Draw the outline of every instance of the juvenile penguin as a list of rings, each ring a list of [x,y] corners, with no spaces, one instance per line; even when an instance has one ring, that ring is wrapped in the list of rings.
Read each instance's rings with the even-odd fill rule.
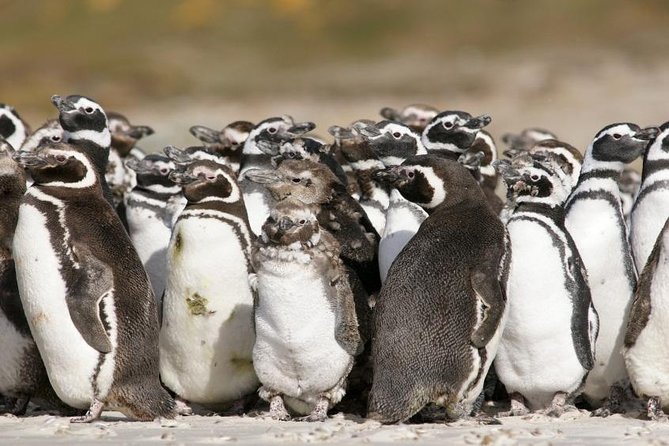
[[[588,376],[583,394],[593,407],[600,407],[611,391],[611,396],[603,411],[617,410],[618,398],[621,392],[620,382],[627,377],[621,350],[636,281],[636,275],[621,208],[617,181],[624,166],[640,156],[648,144],[659,133],[657,128],[640,129],[637,125],[628,123],[610,124],[598,132],[586,151],[578,183],[567,201],[565,227],[573,238],[587,271],[593,303],[600,319],[600,329],[596,344],[596,358],[594,367]]]
[[[647,400],[647,415],[650,420],[667,419],[662,409],[669,409],[669,369],[667,365],[669,338],[667,331],[669,324],[669,308],[667,304],[667,286],[669,282],[669,222],[664,225],[640,276],[625,334],[623,356],[633,389],[638,396]]]
[[[160,336],[160,371],[164,384],[183,400],[207,405],[229,403],[255,391],[259,384],[254,371],[252,356],[254,341],[253,310],[253,296],[250,286],[252,237],[241,192],[231,168],[210,161],[195,161],[182,172],[176,171],[169,176],[182,186],[188,203],[175,224],[168,250],[168,277],[163,304],[163,320]]]
[[[598,326],[598,318],[592,303],[585,269],[571,237],[564,228],[564,210],[562,206],[571,191],[571,180],[555,160],[548,158],[536,159],[528,154],[521,154],[510,161],[498,161],[497,166],[517,204],[507,226],[510,241],[509,266],[506,288],[508,318],[494,363],[497,376],[511,396],[511,411],[504,415],[525,415],[531,410],[541,410],[552,416],[560,416],[582,389],[585,377],[594,364],[594,349]]]
[[[152,420],[157,417],[173,417],[174,401],[161,386],[158,373],[158,314],[155,300],[147,275],[116,213],[102,195],[100,168],[81,147],[60,143],[43,145],[37,152],[21,152],[16,155],[20,164],[28,169],[34,181],[21,202],[13,246],[18,286],[24,311],[50,380],[58,396],[67,404],[76,408],[89,408],[87,416],[72,421],[89,422],[98,418],[105,407],[139,420]]]
[[[548,130],[536,127],[532,127],[523,129],[520,134],[506,133],[501,137],[502,141],[508,148],[504,152],[505,155],[512,158],[520,153],[518,152],[528,151],[538,142],[550,139],[558,140],[559,138],[555,134]]]
[[[0,104],[0,137],[5,139],[14,149],[20,148],[30,133],[30,127],[19,115],[17,111],[12,106],[4,104]]]
[[[263,141],[280,141],[289,136],[298,136],[311,130],[316,126],[312,123],[308,122],[296,124],[291,116],[269,118],[257,124],[251,131],[243,146],[239,178],[239,184],[243,192],[245,205],[247,209],[250,226],[254,234],[259,234],[273,203],[270,193],[263,185],[249,180],[244,176],[249,169],[273,169],[271,156],[263,152],[258,146]]]
[[[246,121],[236,121],[229,124],[219,131],[201,125],[193,126],[189,129],[190,133],[198,139],[210,150],[221,156],[226,164],[232,169],[235,174],[239,173],[243,145],[254,127],[253,123]]]
[[[20,148],[21,151],[32,151],[34,150],[43,143],[54,142],[59,142],[63,140],[64,132],[58,120],[56,119],[49,119],[39,128],[32,133],[24,142]]]
[[[401,111],[390,107],[381,108],[380,115],[387,120],[392,121],[399,122],[408,126],[413,130],[420,134],[428,124],[439,112],[436,108],[428,105],[420,104],[413,104],[405,106]]]
[[[658,235],[664,226],[669,214],[669,121],[660,127],[660,133],[649,146],[644,158],[641,187],[634,203],[630,218],[630,242],[636,267],[639,273],[643,270],[656,242]]]
[[[175,184],[169,179],[169,175],[176,167],[175,163],[165,156],[158,154],[149,154],[141,160],[132,158],[126,161],[127,167],[136,173],[137,184],[126,196],[124,201],[125,215],[130,238],[149,277],[160,309],[167,278],[167,250],[171,236],[173,225],[178,215],[186,204],[180,186]],[[174,202],[180,203],[181,206],[170,206]]]
[[[499,278],[505,250],[505,231],[501,222],[489,207],[479,186],[469,172],[457,162],[430,155],[408,158],[402,165],[387,170],[386,174],[395,176],[393,183],[404,196],[431,209],[430,215],[395,260],[375,306],[373,349],[374,375],[369,404],[369,417],[385,423],[405,421],[431,402],[444,406],[451,418],[468,416],[483,387],[483,381],[495,355],[503,326],[505,310],[505,296]]]
[[[270,414],[274,419],[287,420],[290,416],[283,401],[296,413],[307,416],[306,421],[324,421],[327,417],[327,411],[341,400],[345,393],[347,377],[353,365],[354,357],[362,348],[352,293],[345,268],[339,257],[339,246],[335,239],[319,226],[316,214],[310,207],[295,199],[290,198],[276,204],[263,227],[258,246],[252,257],[257,276],[255,280],[257,295],[255,310],[256,341],[253,350],[253,363],[261,383],[260,396],[270,403]]]

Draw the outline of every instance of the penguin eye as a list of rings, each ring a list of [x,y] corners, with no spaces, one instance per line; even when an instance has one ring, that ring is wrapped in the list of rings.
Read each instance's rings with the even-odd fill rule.
[[[407,175],[408,175],[409,178],[414,178],[415,176],[415,175],[414,171],[409,171]]]
[[[306,220],[304,219],[302,219],[298,221],[299,225],[304,225],[306,222]]]
[[[613,134],[612,137],[616,140],[618,140],[623,136],[617,133]]]
[[[217,177],[213,174],[207,174],[206,177],[206,179],[212,181],[210,180],[215,180],[216,178]]]
[[[52,135],[50,139],[55,142],[59,142],[61,139],[61,137],[57,135]]]
[[[83,110],[88,114],[89,114],[93,113],[94,109],[91,107],[87,107]]]
[[[233,141],[231,143],[232,146],[236,146],[239,145],[239,142]]]
[[[277,131],[278,130],[274,127],[270,127],[269,129],[268,127],[268,132],[271,134],[275,134]]]
[[[292,179],[292,182],[295,183],[300,183],[301,181],[301,179],[297,177],[296,177]]]
[[[444,122],[443,125],[446,129],[449,129],[453,127],[453,123],[451,122]]]
[[[167,168],[161,168],[160,171],[160,173],[164,175],[168,173],[169,171],[169,169]]]
[[[399,132],[394,132],[393,135],[394,138],[399,139],[401,137],[401,133]]]
[[[535,182],[539,180],[540,179],[539,175],[534,174],[530,176],[530,179]]]
[[[65,155],[59,154],[55,156],[56,161],[58,161],[60,163],[64,163],[67,159],[67,157]]]

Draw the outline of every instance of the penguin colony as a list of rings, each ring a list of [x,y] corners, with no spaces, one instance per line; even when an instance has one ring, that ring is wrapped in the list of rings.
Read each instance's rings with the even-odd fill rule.
[[[332,144],[310,134],[316,125],[284,115],[254,123],[237,120],[218,130],[196,125],[189,130],[199,144],[146,155],[136,144],[154,132],[82,95],[51,98],[59,114],[33,132],[12,106],[0,105],[0,377],[5,411],[22,416],[30,402],[82,422],[94,421],[105,410],[116,410],[137,421],[191,414],[195,406],[237,415],[258,407],[277,420],[323,421],[333,407],[386,423],[423,420],[438,407],[446,419],[472,418],[489,423],[499,422],[482,410],[485,400],[507,408],[499,417],[539,412],[556,417],[579,406],[602,416],[623,411],[631,401],[642,401],[649,419],[662,419],[669,400],[669,125],[642,128],[632,123],[614,123],[598,131],[583,154],[548,130],[532,128],[503,136],[506,157],[498,160],[495,141],[484,129],[492,118],[420,105],[381,109],[382,121],[364,119],[330,129]],[[643,155],[643,172],[638,174],[627,166]],[[504,201],[495,192],[500,178],[507,193]]]

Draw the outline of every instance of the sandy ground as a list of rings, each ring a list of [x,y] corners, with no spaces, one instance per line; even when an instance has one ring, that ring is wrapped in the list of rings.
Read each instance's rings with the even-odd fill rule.
[[[471,420],[448,424],[438,423],[383,426],[376,422],[334,413],[325,423],[279,422],[260,416],[227,417],[198,415],[154,422],[129,422],[119,413],[106,412],[101,420],[89,425],[70,424],[67,418],[45,415],[18,418],[11,416],[0,417],[0,444],[44,445],[51,444],[107,444],[111,445],[132,444],[144,445],[229,444],[283,444],[324,443],[336,445],[363,444],[418,444],[479,445],[570,445],[577,444],[598,445],[625,444],[662,445],[669,444],[669,423],[645,421],[620,415],[614,415],[607,418],[594,418],[586,411],[567,412],[557,419],[539,415],[500,418],[501,425],[481,426]]]

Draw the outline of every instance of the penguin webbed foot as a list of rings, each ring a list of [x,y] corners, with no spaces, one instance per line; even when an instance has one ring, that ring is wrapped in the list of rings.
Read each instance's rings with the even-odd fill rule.
[[[315,406],[311,413],[307,416],[298,418],[298,421],[315,422],[323,422],[328,419],[327,413],[329,406],[329,401],[325,396],[321,396]]]
[[[515,392],[510,395],[510,410],[506,412],[501,412],[497,415],[500,417],[505,417],[524,416],[529,414],[530,412],[529,408],[525,404],[525,398],[519,393]]]
[[[550,406],[542,411],[539,412],[547,416],[559,418],[566,412],[575,409],[575,406],[567,403],[567,397],[568,395],[564,392],[557,392],[554,396]]]
[[[601,407],[592,412],[592,416],[605,418],[613,414],[622,414],[626,412],[623,406],[623,402],[626,398],[626,389],[621,385],[613,385],[610,390],[608,398]]]
[[[291,417],[284,405],[283,397],[280,395],[275,395],[270,398],[270,406],[269,415],[273,420],[280,421],[290,421]]]
[[[21,416],[25,415],[27,410],[30,399],[30,396],[26,395],[21,395],[16,398],[12,398],[6,397],[4,401],[3,407],[0,409],[0,413],[13,415],[16,416]]]
[[[100,418],[100,416],[104,408],[104,402],[99,400],[95,399],[91,405],[89,409],[85,415],[80,417],[74,417],[70,419],[70,423],[90,423]]]
[[[177,397],[176,399],[175,397],[175,410],[178,415],[188,416],[193,414],[193,410],[186,401],[182,399]]]
[[[648,399],[647,406],[647,418],[652,421],[658,421],[664,422],[669,421],[669,417],[666,415],[662,409],[661,400],[659,396],[653,396]]]

